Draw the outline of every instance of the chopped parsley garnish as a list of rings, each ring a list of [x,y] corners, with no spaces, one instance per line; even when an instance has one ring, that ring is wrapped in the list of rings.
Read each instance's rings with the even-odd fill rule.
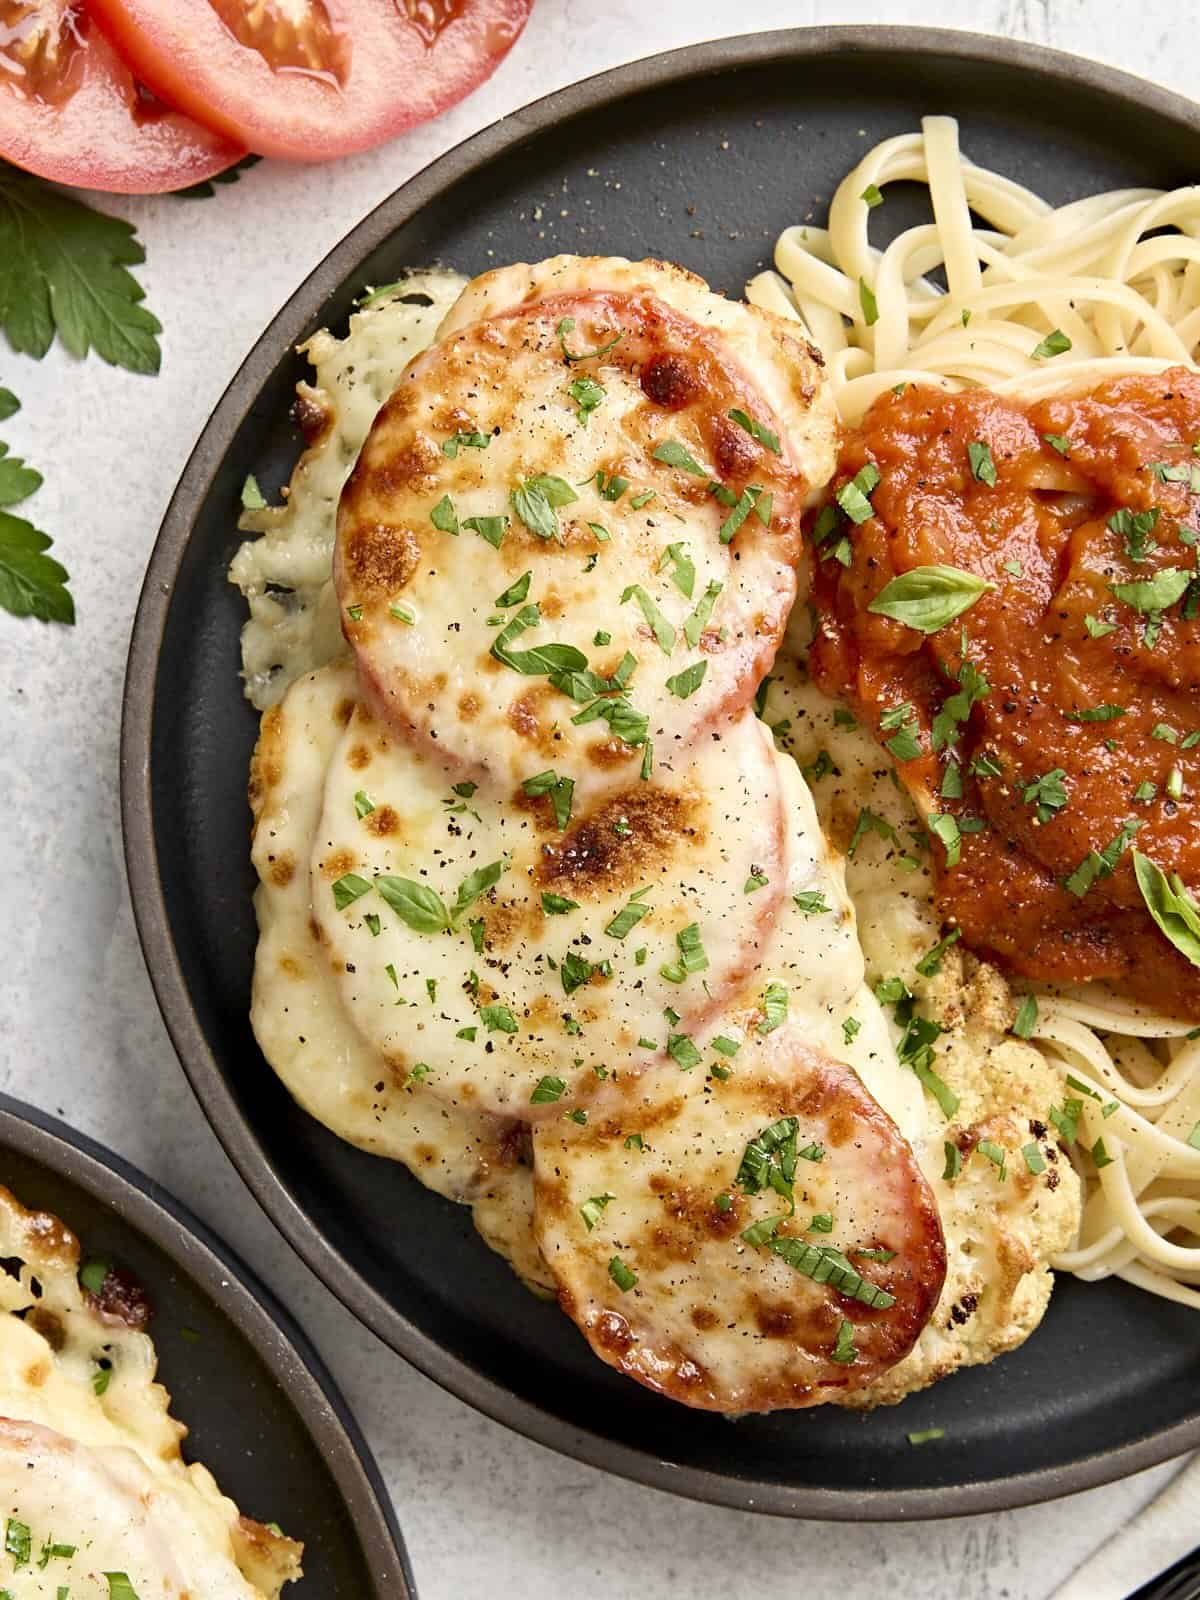
[[[881,482],[881,475],[877,466],[872,462],[868,462],[846,483],[836,493],[835,498],[842,511],[856,524],[862,524],[875,514],[869,498]],[[836,528],[836,516],[833,524]]]
[[[1002,1181],[1006,1178],[1006,1151],[992,1140],[980,1139],[976,1147],[978,1152],[993,1164],[997,1169],[998,1178]]]
[[[518,1025],[510,1008],[503,1004],[483,1005],[479,1012],[480,1019],[489,1033],[498,1031],[508,1034],[515,1034],[518,1030]]]
[[[1084,619],[1085,629],[1090,638],[1102,638],[1115,631],[1118,625],[1114,623],[1099,620],[1090,613],[1086,613]]]
[[[854,1341],[854,1324],[847,1319],[841,1319],[835,1344],[830,1354],[832,1360],[845,1364],[852,1364],[856,1361],[858,1353]]]
[[[461,448],[485,449],[490,445],[491,435],[476,431],[460,431],[443,441],[441,448],[444,455],[452,459],[457,457]]]
[[[831,912],[832,908],[825,901],[824,893],[820,891],[802,891],[793,896],[793,900],[800,911],[807,915],[823,914]]]
[[[677,932],[676,937],[679,958],[677,962],[666,965],[660,969],[660,975],[673,983],[681,983],[690,975],[707,969],[709,962],[704,950],[698,924],[692,923]]]
[[[530,1104],[541,1104],[557,1102],[565,1092],[566,1084],[561,1078],[551,1075],[545,1075],[539,1080],[530,1097]]]
[[[913,1446],[919,1446],[942,1439],[945,1435],[945,1430],[940,1427],[931,1427],[927,1429],[911,1431],[907,1435],[908,1442]]]
[[[1068,455],[1073,443],[1066,435],[1047,433],[1042,435],[1043,440],[1061,455]]]
[[[1025,1161],[1028,1171],[1035,1176],[1046,1171],[1046,1163],[1037,1141],[1031,1141],[1022,1147],[1021,1153]]]
[[[1126,555],[1135,563],[1146,561],[1156,547],[1156,542],[1151,536],[1158,522],[1160,514],[1159,508],[1153,507],[1141,512],[1134,513],[1125,508],[1120,508],[1108,518],[1107,527],[1122,538]]]
[[[241,492],[241,504],[244,510],[258,510],[267,508],[267,502],[254,475],[246,475]],[[13,413],[4,402],[4,397],[12,398],[9,391],[3,389],[0,393],[0,421]]]
[[[711,580],[692,613],[685,620],[682,625],[682,630],[689,645],[693,649],[697,648],[704,631],[711,617],[717,598],[723,590],[723,584],[716,580]]]
[[[719,1035],[710,1040],[710,1048],[728,1058],[735,1057],[741,1047],[740,1042],[723,1035]]]
[[[565,830],[571,818],[574,787],[574,780],[560,776],[551,769],[547,770],[522,781],[522,791],[533,798],[548,794],[551,800],[556,823],[560,830]]]
[[[589,421],[591,413],[596,410],[606,397],[606,390],[600,384],[590,377],[582,377],[572,381],[568,386],[568,392],[577,405],[577,419],[585,428]]]
[[[574,317],[565,317],[556,325],[556,334],[559,340],[564,359],[571,363],[596,358],[603,355],[616,346],[624,336],[624,331],[620,331],[606,343],[590,351],[572,352],[567,348],[566,337],[576,326]]]
[[[456,511],[449,494],[444,494],[430,513],[430,520],[434,527],[440,531],[455,535],[459,534],[459,523]]]
[[[768,885],[770,879],[755,867],[747,878],[743,886],[743,894],[751,894]]]
[[[889,1309],[895,1302],[896,1297],[860,1275],[847,1258],[832,1246],[818,1246],[790,1236],[763,1238],[757,1231],[751,1239],[746,1236],[752,1231],[747,1229],[741,1236],[747,1243],[762,1244],[792,1267],[818,1283],[827,1283],[836,1291],[876,1309]]]
[[[648,714],[637,712],[626,698],[596,699],[571,719],[573,725],[579,725],[600,719],[606,720],[613,735],[632,747],[646,744],[649,722]]]
[[[674,542],[665,548],[659,561],[657,570],[661,572],[668,565],[672,567],[671,576],[673,582],[686,598],[691,599],[694,591],[695,567],[685,544],[681,542]]]
[[[1107,722],[1124,716],[1129,708],[1111,703],[1105,703],[1095,707],[1062,712],[1065,719],[1082,722]]]
[[[1098,1138],[1092,1148],[1090,1153],[1097,1170],[1112,1163],[1113,1159],[1107,1152],[1102,1138]]]
[[[1101,852],[1090,851],[1064,882],[1064,887],[1079,898],[1084,897],[1098,879],[1112,876],[1121,857],[1129,846],[1141,825],[1141,819],[1129,818],[1123,823],[1119,832]]]
[[[1193,573],[1188,570],[1170,567],[1159,570],[1151,579],[1110,585],[1114,597],[1140,614],[1157,614],[1167,609],[1180,599],[1192,581]]]
[[[871,287],[866,283],[865,279],[860,276],[858,283],[859,299],[865,325],[871,328],[878,320],[879,313],[876,297]]]
[[[764,1035],[778,1028],[786,1019],[788,1011],[789,991],[783,984],[775,981],[768,984],[762,999],[763,1020],[757,1026],[756,1030],[759,1034]]]
[[[956,817],[948,813],[934,813],[927,818],[927,823],[930,834],[942,843],[945,853],[945,864],[948,869],[958,865],[961,855],[961,832],[959,823]]]
[[[527,599],[531,582],[532,572],[527,570],[521,577],[497,596],[493,603],[497,608],[508,608],[521,604]]]
[[[651,457],[656,461],[698,477],[708,478],[709,475],[682,444],[674,440],[665,440],[655,447]]]
[[[944,1166],[942,1175],[943,1181],[950,1182],[958,1178],[961,1172],[962,1164],[961,1153],[956,1144],[950,1141],[944,1141],[943,1147],[944,1153]]]
[[[596,472],[595,479],[598,492],[602,498],[610,502],[617,502],[629,487],[629,480],[612,473],[606,475],[602,469]],[[588,524],[597,537],[606,540],[610,537],[606,530],[602,530],[598,524]]]
[[[885,747],[899,764],[920,758],[922,750],[918,737],[918,725],[915,711],[910,703],[906,702],[898,707],[891,708],[880,717],[880,732],[896,731],[885,743]]]
[[[31,1563],[32,1538],[31,1531],[28,1525],[14,1518],[7,1518],[5,1526],[4,1548],[7,1554],[12,1556],[15,1568]]]
[[[1068,802],[1069,794],[1064,782],[1066,776],[1065,769],[1055,768],[1028,784],[1023,791],[1024,804],[1036,804],[1036,816],[1039,823],[1048,823]]]
[[[566,914],[579,907],[579,902],[563,896],[547,891],[541,891],[541,903],[544,912],[549,915],[559,915]]]
[[[611,1192],[588,1198],[579,1208],[582,1219],[588,1232],[593,1230],[607,1206],[616,1198]]]
[[[1069,1145],[1076,1141],[1079,1120],[1083,1112],[1083,1102],[1077,1098],[1065,1098],[1062,1108],[1052,1106],[1048,1112],[1049,1119],[1058,1130],[1065,1143]]]
[[[523,633],[541,622],[541,612],[536,604],[524,605],[505,626],[493,642],[490,652],[495,658],[519,673],[534,676],[585,670],[587,666],[587,658],[574,646],[558,643],[543,644],[528,650],[515,651],[510,647]]]
[[[865,188],[860,197],[866,204],[869,210],[882,204],[885,199],[877,184],[871,183]]]
[[[1022,999],[1018,1007],[1011,1031],[1018,1037],[1027,1039],[1032,1036],[1038,1020],[1038,1005],[1036,997],[1032,995],[1026,995]]]
[[[1031,353],[1032,357],[1036,359],[1048,359],[1067,352],[1072,348],[1072,343],[1068,336],[1059,329],[1055,329],[1035,346]]]
[[[364,790],[360,790],[355,793],[354,802],[356,816],[361,819],[370,814],[376,809],[373,802]]]
[[[555,510],[578,499],[570,485],[562,478],[547,474],[541,474],[527,481],[520,482],[510,493],[510,501],[516,515],[532,533],[546,541],[558,540],[561,534]]]
[[[843,1020],[842,1025],[843,1039],[846,1046],[850,1045],[861,1030],[862,1024],[857,1018],[851,1016]]]
[[[719,538],[722,545],[730,543],[750,513],[756,506],[762,491],[759,486],[750,485],[744,489],[719,529]]]
[[[119,1572],[107,1572],[103,1574],[108,1584],[109,1590],[108,1600],[140,1600],[126,1573]]]
[[[625,588],[621,596],[621,604],[627,603],[631,598],[636,601],[645,621],[650,628],[657,644],[664,654],[670,655],[675,643],[675,629],[664,616],[653,599],[641,584],[632,584]]]
[[[868,808],[862,807],[859,812],[854,832],[847,849],[847,858],[853,858],[863,838],[869,833],[873,833],[889,842],[897,842],[897,836],[894,828],[886,821]]]
[[[997,482],[997,474],[993,456],[987,443],[980,441],[971,441],[967,447],[968,459],[971,472],[975,479],[990,487],[995,487]]]
[[[915,971],[923,977],[933,977],[941,972],[942,958],[948,948],[961,938],[961,929],[955,928],[931,947],[916,963]]]
[[[615,1256],[610,1260],[608,1271],[610,1277],[621,1292],[629,1292],[638,1282],[637,1274],[623,1263],[619,1257]]]
[[[673,694],[682,699],[688,698],[702,685],[707,669],[707,658],[692,664],[679,673],[666,679],[666,688]]]
[[[771,452],[777,455],[781,454],[780,442],[776,435],[742,410],[732,409],[726,414],[736,423]]]
[[[680,1034],[673,1034],[668,1037],[667,1052],[684,1071],[691,1071],[701,1061],[701,1054],[689,1036]]]
[[[650,907],[642,903],[641,897],[650,891],[648,888],[639,891],[630,900],[611,920],[604,929],[605,934],[622,941],[649,911]]]
[[[370,891],[372,884],[367,880],[353,873],[347,873],[330,885],[336,910],[342,910]]]
[[[588,982],[597,969],[590,961],[570,950],[561,960],[559,970],[563,991],[569,995]]]

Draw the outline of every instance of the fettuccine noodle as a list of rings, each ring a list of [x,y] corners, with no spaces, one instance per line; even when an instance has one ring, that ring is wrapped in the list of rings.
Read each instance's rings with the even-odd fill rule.
[[[879,394],[908,381],[954,390],[977,385],[1029,399],[1088,387],[1103,379],[1194,364],[1200,337],[1200,188],[1116,190],[1056,208],[1031,191],[962,157],[954,118],[927,117],[918,132],[875,145],[840,185],[831,205],[828,227],[790,226],[776,242],[775,271],[760,273],[746,288],[751,303],[803,323],[829,365],[843,422],[855,424]],[[1088,1281],[1114,1276],[1200,1310],[1200,1042],[1193,1022],[1157,1015],[1115,998],[1098,985],[1063,993],[1040,993],[1033,1038],[1063,1077],[1063,1101],[1079,1128],[1070,1150],[1087,1184],[1077,1244],[1051,1263]],[[928,186],[934,222],[907,229],[882,251],[870,243],[869,222],[889,183],[914,182]]]

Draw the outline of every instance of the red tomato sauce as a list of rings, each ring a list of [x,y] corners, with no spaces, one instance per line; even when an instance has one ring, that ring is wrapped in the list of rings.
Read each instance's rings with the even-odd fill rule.
[[[880,473],[868,509],[844,492],[863,520],[826,511],[818,530],[813,592],[820,622],[808,665],[819,688],[847,701],[885,745],[905,726],[912,736],[890,752],[923,817],[936,819],[931,846],[939,908],[972,947],[1012,973],[1050,981],[1104,979],[1172,1015],[1200,1016],[1200,973],[1161,933],[1145,909],[1131,866],[1135,848],[1196,892],[1200,887],[1200,375],[1175,371],[1110,381],[1085,395],[1024,404],[980,390],[952,395],[919,385],[882,397],[844,444],[834,495],[870,462]],[[957,568],[994,585],[956,619],[928,634],[867,608],[892,579],[930,564]],[[1188,586],[1165,607],[1146,606],[1183,584]],[[1113,586],[1149,583],[1156,587],[1115,594]]]

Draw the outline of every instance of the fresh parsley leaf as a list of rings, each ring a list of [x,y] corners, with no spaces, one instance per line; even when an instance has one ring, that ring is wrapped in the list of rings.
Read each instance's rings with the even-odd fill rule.
[[[997,472],[990,448],[984,441],[971,441],[967,447],[968,459],[973,478],[990,487],[995,487],[997,482]]]
[[[572,381],[568,386],[568,392],[577,405],[577,419],[582,426],[587,427],[592,412],[597,409],[606,397],[606,391],[603,386],[590,377],[582,377]]]
[[[441,448],[444,455],[452,459],[457,458],[461,448],[485,449],[490,445],[491,435],[475,430],[457,432],[442,442]]]
[[[678,589],[690,600],[693,596],[695,576],[695,566],[685,545],[681,541],[667,545],[659,562],[657,570],[661,572],[667,565],[672,565],[671,578]]]
[[[732,409],[727,413],[730,418],[772,453],[780,455],[782,450],[777,435],[742,410]]]
[[[694,663],[679,673],[668,678],[665,683],[668,691],[682,699],[690,697],[701,685],[704,679],[708,663],[706,658]]]
[[[1170,567],[1159,570],[1150,580],[1110,585],[1113,594],[1119,600],[1141,614],[1158,613],[1168,608],[1180,599],[1192,580],[1193,573],[1187,570]]]
[[[61,564],[45,553],[51,547],[52,539],[21,518],[0,510],[0,606],[17,617],[31,616],[41,621],[71,624],[75,621],[74,601],[66,587],[69,575]]]
[[[504,1004],[483,1005],[479,1012],[480,1019],[489,1033],[499,1031],[509,1035],[518,1032],[518,1025],[510,1008]]]
[[[1036,816],[1039,823],[1046,824],[1068,803],[1069,793],[1064,781],[1066,777],[1065,769],[1055,768],[1025,786],[1022,797],[1025,804],[1036,804]]]
[[[565,1080],[553,1075],[545,1075],[539,1080],[530,1097],[530,1104],[554,1103],[560,1099],[566,1088]]]
[[[794,903],[805,915],[811,915],[829,913],[832,909],[826,902],[822,891],[802,891],[793,896]]]
[[[161,355],[157,336],[162,327],[142,303],[143,291],[129,269],[145,260],[132,225],[102,213],[14,167],[0,164],[0,323],[14,351],[42,358],[57,335],[70,354],[83,358],[93,349],[104,361],[136,373],[151,374],[159,370]]]
[[[716,580],[711,580],[692,613],[685,620],[682,625],[682,630],[690,647],[694,649],[698,647],[701,638],[711,618],[715,603],[723,588],[723,584]]]
[[[708,474],[696,461],[687,449],[677,441],[667,440],[657,445],[652,453],[652,459],[676,469],[685,471],[698,477],[707,478]]]
[[[1059,329],[1055,329],[1035,346],[1031,354],[1034,359],[1047,359],[1069,351],[1072,347],[1072,341]]]

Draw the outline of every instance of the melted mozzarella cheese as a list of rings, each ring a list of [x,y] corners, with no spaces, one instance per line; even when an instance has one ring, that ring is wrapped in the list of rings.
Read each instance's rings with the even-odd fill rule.
[[[184,1464],[179,1445],[187,1430],[170,1416],[167,1392],[155,1382],[155,1352],[149,1336],[84,1295],[77,1278],[81,1257],[75,1237],[54,1217],[24,1210],[6,1190],[0,1189],[0,1255],[14,1270],[0,1279],[0,1498],[7,1518],[30,1531],[31,1560],[8,1538],[0,1559],[0,1588],[18,1600],[69,1593],[80,1600],[107,1592],[103,1574],[124,1572],[141,1599],[276,1600],[284,1583],[300,1576],[300,1545],[242,1516],[201,1464]],[[70,1555],[44,1555],[48,1546],[75,1547]]]
[[[909,1147],[849,1069],[808,1047],[802,1018],[771,1028],[769,1019],[753,1028],[719,1077],[663,1070],[629,1083],[582,1127],[559,1121],[535,1126],[536,1224],[543,1253],[558,1283],[560,1302],[604,1360],[657,1391],[700,1408],[738,1412],[817,1404],[869,1382],[909,1351],[941,1287],[945,1261],[936,1209]],[[836,1293],[827,1281],[832,1260],[831,1250],[885,1296],[878,1307]],[[797,1251],[811,1245],[809,1273],[744,1233],[757,1224]],[[795,1193],[746,1176],[750,1147],[757,1140],[775,1178]],[[856,1253],[867,1249],[895,1253],[882,1263]]]
[[[794,594],[801,514],[812,482],[796,455],[823,481],[832,465],[827,391],[814,366],[805,404],[795,390],[787,327],[716,298],[699,279],[656,263],[577,262],[569,298],[525,302],[516,314],[459,326],[414,361],[375,422],[341,502],[335,571],[345,626],[373,705],[391,724],[455,757],[469,778],[487,769],[508,783],[551,756],[571,773],[582,799],[634,776],[646,737],[657,753],[680,751],[749,700],[778,643]],[[655,369],[691,396],[681,408],[656,402]],[[574,342],[608,353],[568,361],[564,316],[570,309]],[[622,687],[621,719],[600,715],[606,683]],[[762,384],[789,400],[787,424],[773,411]]]
[[[783,822],[773,751],[759,723],[745,716],[708,740],[694,762],[675,772],[663,761],[654,775],[559,829],[549,793],[535,799],[488,784],[456,795],[453,771],[404,743],[361,708],[345,731],[330,769],[312,863],[313,909],[335,970],[344,1011],[400,1079],[416,1072],[426,1088],[458,1105],[523,1117],[549,1116],[598,1091],[607,1078],[661,1062],[671,1036],[699,1029],[754,969],[779,907],[783,884]],[[488,884],[446,927],[442,908],[452,911],[470,889],[472,875],[489,867]],[[743,885],[757,871],[770,881],[758,894],[746,896]],[[679,966],[693,937],[697,946],[690,971]]]
[[[520,1163],[505,1126],[496,1119],[459,1110],[397,1073],[359,1034],[344,1012],[326,951],[314,936],[308,866],[320,817],[326,772],[356,702],[357,680],[352,664],[344,661],[294,681],[283,701],[264,716],[251,785],[255,817],[253,860],[260,879],[255,898],[260,934],[255,963],[251,1019],[262,1053],[300,1105],[340,1137],[372,1153],[403,1163],[423,1184],[450,1199],[472,1205],[479,1229],[533,1286],[544,1287],[545,1274],[531,1236],[532,1184],[528,1166]]]
[[[296,411],[311,442],[295,466],[284,504],[244,511],[238,528],[253,535],[238,549],[228,575],[245,597],[251,615],[242,632],[243,675],[249,700],[260,710],[277,703],[293,680],[335,658],[344,648],[331,568],[338,498],[378,410],[398,382],[409,360],[432,341],[438,324],[467,280],[448,271],[417,272],[372,296],[350,318],[348,337],[340,340],[323,328],[299,348],[314,367],[314,383],[300,383]]]

